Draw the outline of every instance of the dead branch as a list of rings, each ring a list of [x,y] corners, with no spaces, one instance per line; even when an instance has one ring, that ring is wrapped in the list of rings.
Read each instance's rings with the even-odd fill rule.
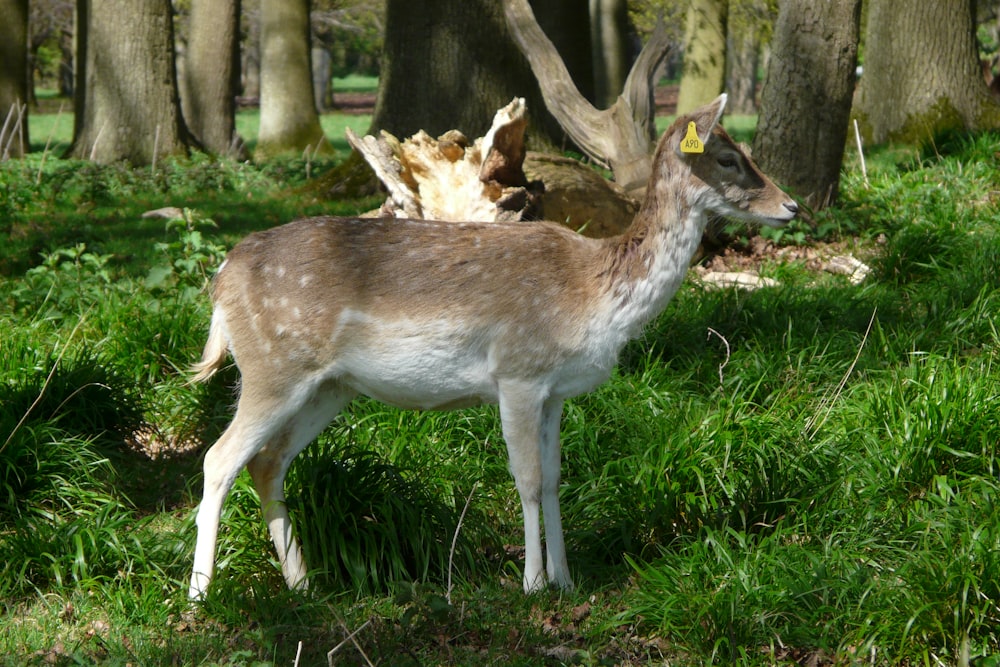
[[[507,22],[515,41],[527,59],[539,83],[546,106],[569,136],[591,159],[611,170],[617,183],[628,192],[643,191],[649,178],[653,141],[655,137],[653,91],[658,72],[669,48],[665,26],[660,22],[630,72],[623,93],[611,108],[599,111],[585,99],[573,82],[566,67],[554,46],[537,23],[527,0],[507,0],[504,5]]]

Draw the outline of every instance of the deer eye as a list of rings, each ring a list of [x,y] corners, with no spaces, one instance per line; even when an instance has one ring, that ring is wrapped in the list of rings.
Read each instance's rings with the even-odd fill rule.
[[[736,157],[728,154],[723,154],[725,155],[721,155],[716,159],[719,166],[725,169],[736,169],[738,166],[738,161]]]

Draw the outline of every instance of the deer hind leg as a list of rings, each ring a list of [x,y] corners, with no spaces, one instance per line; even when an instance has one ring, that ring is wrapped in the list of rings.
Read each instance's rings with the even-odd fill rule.
[[[270,440],[267,445],[248,462],[247,467],[260,497],[263,516],[269,528],[285,580],[290,588],[307,588],[307,569],[298,543],[293,534],[284,491],[284,480],[291,462],[307,445],[313,441],[354,396],[353,392],[328,388],[304,403],[297,413],[290,418],[283,430]]]
[[[206,591],[213,575],[215,563],[215,551],[222,506],[238,474],[262,446],[272,431],[270,423],[252,417],[248,411],[238,409],[233,421],[214,445],[206,453],[203,465],[204,475],[204,492],[196,517],[197,537],[189,595],[193,599],[200,599]]]
[[[522,504],[525,539],[525,562],[523,576],[523,586],[526,593],[542,590],[546,583],[541,547],[540,506],[542,491],[541,431],[543,394],[538,387],[529,383],[504,381],[499,386],[499,401],[502,426],[509,457],[509,464]]]
[[[560,454],[560,424],[563,402],[551,399],[543,405],[541,428],[541,462],[542,492],[541,499],[546,541],[546,568],[549,582],[563,589],[572,589],[573,585],[568,566],[561,517],[559,497],[561,459]]]
[[[247,399],[248,393],[244,391],[232,423],[206,454],[204,462],[204,493],[196,518],[198,530],[189,595],[193,599],[200,599],[207,590],[214,572],[216,543],[222,507],[239,472],[264,450],[274,438],[289,443],[303,440],[303,429],[296,426],[300,419],[300,407],[295,400],[287,399],[282,403]],[[351,397],[334,394],[326,398],[328,418],[323,425],[329,422]],[[273,492],[259,490],[264,507],[278,505],[287,517],[283,502],[279,504],[268,502]],[[282,447],[270,447],[268,456],[273,456],[275,452],[292,449],[293,445],[288,444]],[[300,451],[317,433],[313,433],[295,452]],[[279,489],[285,476],[282,469],[278,484]],[[334,396],[341,396],[339,401],[334,401]],[[306,421],[311,425],[316,417]],[[289,463],[294,454],[287,457]]]

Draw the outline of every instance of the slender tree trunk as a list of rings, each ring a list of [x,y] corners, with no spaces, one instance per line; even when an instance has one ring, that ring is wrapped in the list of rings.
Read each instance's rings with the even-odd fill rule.
[[[77,59],[83,68],[82,89],[78,91],[78,113],[73,144],[70,150],[72,156],[107,163],[124,160],[137,165],[152,164],[158,157],[186,153],[188,134],[181,115],[175,70],[171,5],[169,0],[81,0],[82,53]]]
[[[757,74],[759,43],[755,35],[748,31],[731,32],[727,38],[727,82],[726,89],[729,95],[726,111],[731,114],[740,114],[747,115],[757,113],[756,91],[758,79]]]
[[[74,79],[75,65],[74,49],[75,31],[63,30],[60,35],[59,44],[61,58],[59,66],[59,93],[61,97],[72,97],[75,93]]]
[[[327,153],[333,150],[323,132],[314,103],[310,56],[309,15],[309,0],[261,0],[261,76],[260,127],[255,159],[265,160],[280,154],[301,154],[305,151]]]
[[[331,54],[327,48],[320,46],[313,46],[311,50],[311,60],[313,83],[314,100],[317,111],[321,113],[331,107],[331,83],[333,63]]]
[[[684,45],[684,62],[677,107],[677,114],[687,113],[710,101],[721,93],[725,82],[726,64],[726,48],[728,0],[691,0],[687,15]]]
[[[74,23],[73,46],[75,53],[73,64],[74,96],[73,95],[74,125],[73,135],[74,139],[82,134],[86,110],[85,102],[87,95],[86,71],[88,34],[88,16],[91,11],[91,0],[77,0],[74,15]]]
[[[627,4],[626,0],[590,0],[591,39],[593,55],[594,87],[595,91],[593,100],[598,108],[610,108],[624,89],[630,66]]]
[[[28,89],[28,0],[0,0],[0,160],[10,157],[20,157],[29,150],[27,117]]]
[[[243,50],[241,62],[241,84],[240,88],[242,96],[255,101],[259,101],[260,93],[260,15],[259,8],[248,8],[247,3],[243,3],[244,11],[246,18],[246,33],[243,40]]]
[[[978,57],[973,10],[974,0],[870,0],[866,33],[864,72],[860,82],[855,114],[866,140],[875,144],[888,142],[923,143],[946,131],[1000,128],[1000,106],[992,99],[983,77]]]
[[[239,32],[240,0],[194,0],[191,5],[190,26],[184,77],[184,93],[182,97],[184,116],[190,130],[206,150],[221,155],[233,153],[239,154],[239,148],[242,144],[235,132],[235,98],[239,85]]]
[[[801,0],[780,5],[768,74],[762,93],[761,110],[754,142],[754,157],[763,170],[815,208],[826,206],[836,198],[855,82],[860,19],[861,0]]]

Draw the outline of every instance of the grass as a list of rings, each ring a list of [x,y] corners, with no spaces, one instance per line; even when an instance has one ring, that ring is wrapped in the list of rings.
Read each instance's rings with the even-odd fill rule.
[[[520,506],[509,475],[496,411],[489,407],[449,413],[406,413],[361,399],[294,462],[287,485],[289,507],[315,576],[309,593],[285,590],[250,481],[242,475],[225,507],[216,581],[204,605],[193,610],[185,600],[200,489],[199,453],[229,421],[234,371],[208,385],[188,386],[184,370],[199,354],[209,314],[204,286],[229,247],[245,233],[315,211],[353,212],[371,206],[367,201],[315,202],[301,187],[326,165],[292,161],[260,166],[194,158],[136,171],[40,157],[0,164],[0,225],[6,241],[0,260],[0,664],[325,664],[331,651],[335,662],[371,664],[963,664],[994,665],[1000,646],[999,344],[1000,179],[995,153],[1000,137],[990,134],[957,140],[925,155],[886,149],[869,156],[869,185],[847,161],[841,205],[800,229],[806,239],[859,240],[875,272],[862,285],[775,260],[763,268],[783,285],[754,292],[707,292],[692,282],[626,352],[609,383],[568,403],[564,418],[563,512],[577,592],[522,596],[520,585]],[[140,218],[142,211],[169,204],[190,209],[173,222]]]

